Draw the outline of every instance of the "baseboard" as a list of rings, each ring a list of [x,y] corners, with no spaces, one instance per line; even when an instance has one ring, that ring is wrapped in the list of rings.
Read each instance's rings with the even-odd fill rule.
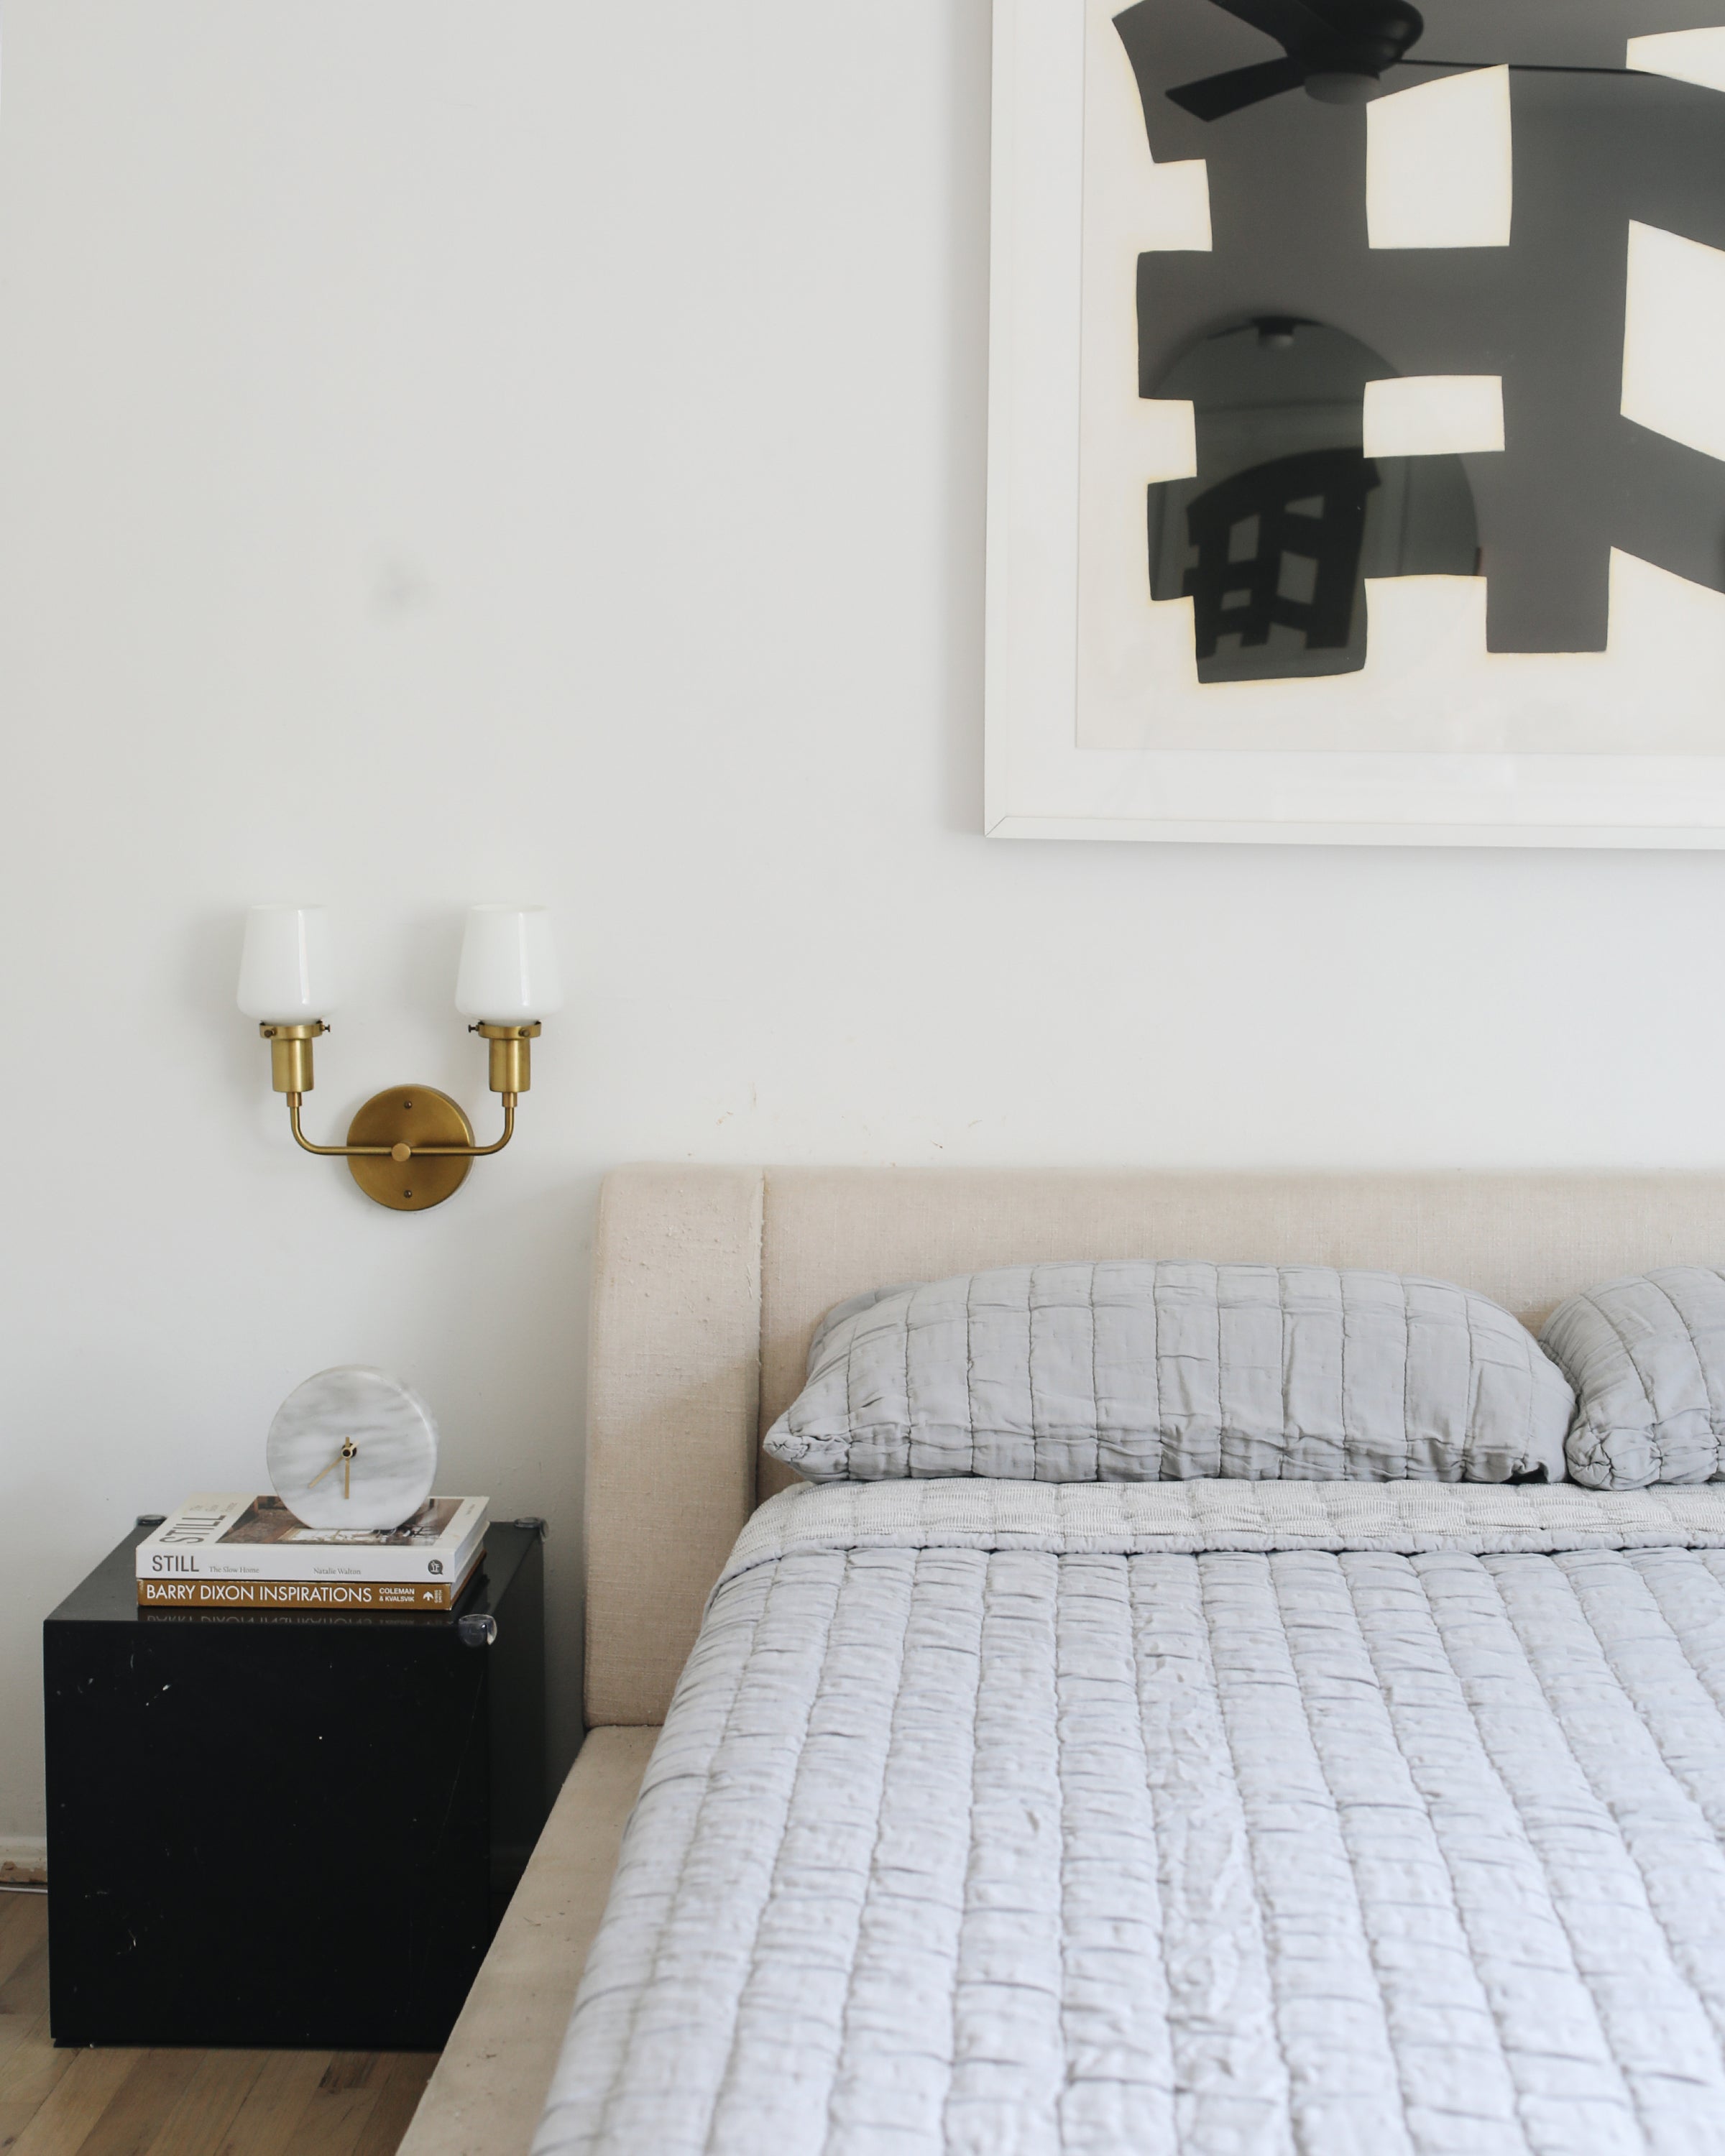
[[[43,1839],[0,1835],[0,1886],[44,1885],[47,1880],[47,1849]]]

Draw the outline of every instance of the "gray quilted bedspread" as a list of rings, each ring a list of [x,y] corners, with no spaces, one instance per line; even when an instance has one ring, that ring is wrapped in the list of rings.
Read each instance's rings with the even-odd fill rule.
[[[796,1489],[757,1515],[720,1584],[645,1780],[534,2147],[538,2156],[598,2151],[1001,2156],[1130,2151],[1203,2156],[1397,2156],[1397,2153],[1725,2151],[1725,1492],[1380,1486],[1190,1485],[1107,1489],[966,1483]]]

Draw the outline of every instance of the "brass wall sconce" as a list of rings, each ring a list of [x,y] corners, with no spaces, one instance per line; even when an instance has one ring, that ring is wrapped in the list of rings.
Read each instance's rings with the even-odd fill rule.
[[[549,916],[544,908],[480,905],[469,914],[458,975],[455,1006],[489,1047],[489,1087],[501,1096],[504,1128],[492,1144],[477,1145],[470,1118],[459,1103],[434,1086],[408,1084],[374,1095],[356,1111],[343,1145],[319,1145],[305,1136],[300,1120],[303,1099],[313,1088],[313,1043],[326,1032],[337,999],[327,915],[321,906],[261,906],[248,914],[237,1002],[270,1045],[273,1088],[286,1096],[291,1135],[307,1152],[346,1159],[358,1188],[377,1203],[397,1210],[424,1210],[444,1201],[465,1182],[473,1160],[501,1152],[513,1136],[516,1102],[531,1086],[531,1041],[541,1034],[541,1019],[561,1008],[561,991]]]

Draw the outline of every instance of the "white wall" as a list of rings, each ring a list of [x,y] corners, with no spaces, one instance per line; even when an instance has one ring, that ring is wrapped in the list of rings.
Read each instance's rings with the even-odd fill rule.
[[[39,1620],[131,1522],[200,1486],[256,1486],[269,1414],[298,1378],[336,1360],[375,1360],[424,1388],[444,1426],[448,1485],[551,1516],[562,1739],[573,1742],[585,1257],[597,1178],[625,1158],[1349,1164],[1714,1163],[1725,1158],[1725,862],[1715,857],[1178,849],[987,842],[978,837],[988,38],[986,0],[665,0],[650,8],[531,0],[10,0],[0,139],[0,665],[4,814],[3,1502],[0,1502],[0,1836],[39,1834]],[[320,1062],[311,1123],[329,1133],[377,1086],[418,1077],[495,1109],[449,1000],[461,906],[521,893],[561,908],[574,999],[542,1043],[517,1145],[441,1210],[398,1217],[290,1148],[260,1044],[231,1005],[239,908],[257,896],[321,896],[346,916],[354,990]]]

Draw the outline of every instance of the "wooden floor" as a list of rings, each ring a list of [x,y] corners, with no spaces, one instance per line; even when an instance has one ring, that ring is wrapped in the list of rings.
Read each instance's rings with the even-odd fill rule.
[[[48,2036],[46,1896],[0,1892],[0,2150],[6,2156],[394,2156],[435,2060],[434,2055],[130,2049],[56,2050]]]

